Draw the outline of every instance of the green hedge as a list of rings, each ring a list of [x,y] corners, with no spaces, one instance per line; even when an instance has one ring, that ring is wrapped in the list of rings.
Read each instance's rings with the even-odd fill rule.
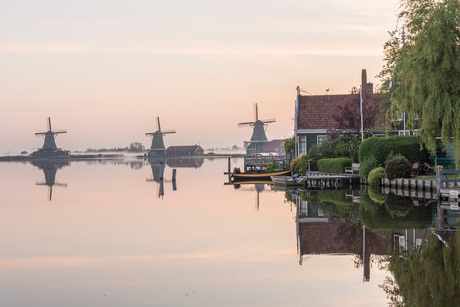
[[[345,167],[350,167],[352,166],[352,162],[350,158],[332,158],[328,159],[322,159],[318,161],[318,170],[319,172],[330,173],[345,173]]]
[[[392,152],[396,155],[402,155],[412,163],[419,161],[422,162],[430,162],[430,156],[427,150],[420,150],[420,144],[418,136],[392,136],[388,137],[372,137],[364,140],[359,149],[359,160],[361,164],[369,157],[373,155],[376,158],[378,165],[383,166],[388,156]]]

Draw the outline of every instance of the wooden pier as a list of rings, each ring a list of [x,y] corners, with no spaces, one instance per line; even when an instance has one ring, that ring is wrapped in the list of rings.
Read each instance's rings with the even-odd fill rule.
[[[359,175],[353,174],[337,174],[314,172],[307,172],[306,176],[301,176],[300,179],[304,187],[308,189],[337,189],[350,188],[353,186],[359,185],[361,183]]]

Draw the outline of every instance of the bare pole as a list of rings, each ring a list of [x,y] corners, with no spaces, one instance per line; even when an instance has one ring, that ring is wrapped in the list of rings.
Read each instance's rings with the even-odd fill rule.
[[[362,142],[364,141],[364,137],[363,120],[363,99],[362,90],[362,86],[360,86],[360,109],[361,125],[361,136]]]

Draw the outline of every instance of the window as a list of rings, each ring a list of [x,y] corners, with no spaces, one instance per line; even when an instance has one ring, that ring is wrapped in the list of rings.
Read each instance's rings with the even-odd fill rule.
[[[327,138],[327,136],[325,135],[319,135],[321,136],[317,136],[317,143],[318,145],[322,143],[323,140]]]
[[[306,137],[304,136],[300,136],[299,139],[299,156],[303,154],[307,154],[306,149]]]
[[[410,135],[410,130],[398,130],[398,135],[403,136],[410,136],[411,134]]]

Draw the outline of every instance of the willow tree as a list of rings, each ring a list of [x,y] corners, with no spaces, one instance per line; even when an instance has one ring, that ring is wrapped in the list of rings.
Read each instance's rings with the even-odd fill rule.
[[[408,127],[414,127],[414,123],[418,121],[420,140],[433,154],[436,149],[436,137],[441,137],[441,144],[444,149],[451,140],[455,145],[457,164],[460,160],[460,10],[460,2],[456,0],[402,0],[401,5],[401,12],[398,17],[399,26],[404,29],[400,36],[397,31],[390,33],[390,39],[385,46],[386,64],[380,75],[388,91],[390,105],[388,113],[390,120],[395,120],[400,112],[405,110],[408,114]]]

